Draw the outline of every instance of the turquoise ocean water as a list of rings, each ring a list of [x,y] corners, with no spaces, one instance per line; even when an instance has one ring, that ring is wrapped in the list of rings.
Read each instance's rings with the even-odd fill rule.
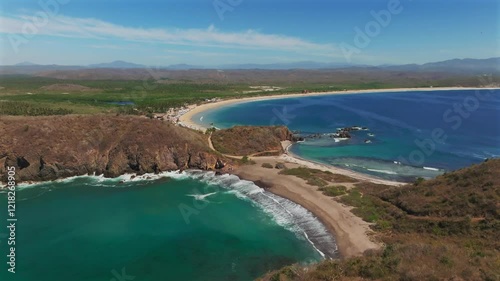
[[[268,271],[293,263],[310,263],[324,258],[337,256],[335,240],[312,214],[297,204],[269,193],[249,182],[230,175],[216,176],[211,172],[190,171],[179,174],[174,172],[135,178],[126,175],[115,179],[105,179],[101,177],[80,177],[54,182],[19,188],[17,195],[16,259],[16,274],[7,273],[7,261],[6,228],[0,230],[0,259],[1,263],[0,280],[13,281],[101,281],[214,280],[252,280]],[[0,221],[6,224],[6,193],[0,193]]]
[[[220,128],[225,128],[237,125],[285,125],[303,135],[319,134],[320,137],[308,139],[292,146],[291,151],[303,158],[389,179],[412,181],[417,177],[432,178],[446,171],[457,169],[483,161],[487,158],[500,156],[500,90],[466,90],[397,92],[316,96],[296,98],[288,98],[235,104],[218,109],[201,113],[193,118],[205,126],[213,125]],[[337,129],[350,126],[367,127],[367,130],[356,131],[350,140],[341,140],[330,137]]]

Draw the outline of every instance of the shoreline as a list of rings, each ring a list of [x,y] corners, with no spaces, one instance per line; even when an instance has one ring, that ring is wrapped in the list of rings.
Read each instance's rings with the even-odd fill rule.
[[[185,127],[204,132],[209,128],[194,121],[194,116],[205,111],[219,108],[219,107],[243,103],[268,100],[292,98],[315,96],[342,95],[345,94],[360,94],[377,93],[404,92],[427,91],[440,91],[463,90],[477,90],[500,89],[500,88],[484,87],[486,88],[470,87],[439,87],[435,88],[396,88],[382,89],[352,90],[340,91],[318,92],[304,93],[280,94],[248,97],[234,98],[198,105],[187,111],[182,113],[178,118],[179,120],[178,124]]]
[[[339,258],[343,258],[362,255],[366,250],[375,249],[380,249],[381,244],[373,241],[368,234],[375,233],[369,227],[371,224],[356,216],[350,211],[351,207],[342,204],[316,190],[316,187],[309,186],[304,180],[294,176],[277,174],[281,170],[263,168],[258,165],[252,165],[252,169],[261,169],[260,173],[248,169],[250,166],[242,166],[228,173],[237,176],[242,180],[247,180],[252,182],[261,188],[278,196],[289,200],[301,206],[313,214],[335,240],[336,247],[335,251],[339,253]],[[172,174],[181,174],[180,170],[162,172],[158,174],[123,174],[117,177],[105,177],[104,175],[88,174],[56,179],[51,181],[40,181],[24,182],[17,185],[18,191],[30,188],[35,188],[39,185],[55,183],[66,183],[81,178],[91,178],[98,181],[107,180],[114,181],[118,184],[124,184],[128,182],[145,181],[151,181],[158,180],[162,178],[172,178]],[[258,158],[259,163],[263,161],[278,162],[283,161],[279,156],[267,156]],[[300,165],[287,162],[286,166]],[[312,246],[318,250],[317,246],[313,242]],[[0,185],[0,193],[4,193],[3,190]],[[204,172],[215,172],[208,170]],[[273,173],[268,174],[269,170]],[[265,177],[266,174],[271,177]]]
[[[286,152],[278,157],[285,162],[298,164],[313,169],[317,169],[325,171],[329,171],[333,173],[337,173],[354,178],[360,181],[366,181],[371,182],[377,184],[381,184],[393,186],[397,186],[409,184],[405,182],[401,182],[379,178],[375,176],[337,167],[332,165],[325,164],[306,159],[299,156],[289,151],[292,143],[288,141],[283,144],[285,151]]]
[[[252,158],[257,164],[246,166],[242,166],[230,172],[241,179],[251,181],[258,186],[276,195],[289,200],[303,207],[313,214],[327,229],[335,239],[341,258],[344,258],[362,255],[366,250],[376,250],[381,249],[382,243],[374,241],[371,237],[375,233],[370,227],[370,223],[366,222],[351,212],[352,207],[343,204],[325,195],[314,186],[307,184],[305,180],[294,176],[278,174],[280,170],[274,168],[270,169],[261,167],[261,163],[271,163],[272,165],[278,162],[283,162],[282,156],[264,156]],[[304,166],[299,164],[286,161],[285,165],[289,168],[294,168]],[[352,188],[354,184],[342,184]]]
[[[232,171],[223,173],[237,175],[240,179],[251,181],[256,185],[276,195],[289,200],[303,207],[313,214],[326,228],[334,238],[341,258],[363,255],[366,250],[375,249],[380,249],[381,245],[370,238],[370,234],[375,232],[369,228],[371,224],[354,215],[351,211],[352,207],[340,203],[318,191],[316,187],[307,184],[305,180],[294,176],[278,174],[280,170],[260,167],[262,163],[267,162],[273,163],[284,162],[288,168],[294,168],[304,166],[311,168],[329,171],[335,173],[344,174],[342,169],[325,165],[320,166],[314,163],[294,158],[286,153],[279,156],[264,156],[251,158],[258,163],[248,166],[240,166]],[[171,173],[179,174],[181,170],[172,170],[156,174],[148,173],[140,175],[127,173],[116,177],[106,177],[101,174],[85,174],[56,179],[51,181],[31,181],[19,183],[16,187],[20,190],[27,188],[33,188],[38,185],[69,182],[79,178],[89,177],[99,180],[114,180],[119,184],[127,182],[156,180],[166,177],[171,177]],[[398,185],[403,183],[384,181],[375,179],[377,183],[383,184]],[[361,181],[366,180],[374,182],[374,178],[360,178],[355,175],[353,177]],[[353,184],[342,184],[352,188]],[[0,184],[0,191],[3,191],[2,184]]]

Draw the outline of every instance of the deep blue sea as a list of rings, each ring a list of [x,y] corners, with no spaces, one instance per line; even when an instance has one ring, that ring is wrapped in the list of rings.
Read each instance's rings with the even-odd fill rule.
[[[236,125],[285,125],[303,135],[318,134],[322,136],[293,145],[290,151],[301,157],[311,160],[337,166],[388,179],[411,181],[418,177],[431,178],[450,170],[461,168],[494,157],[500,156],[500,90],[451,90],[447,91],[428,91],[344,94],[288,98],[234,104],[215,110],[203,112],[194,117],[197,122],[206,126],[214,125],[219,128],[226,128]],[[367,129],[354,132],[350,140],[340,140],[330,137],[337,129],[350,126],[368,127]]]

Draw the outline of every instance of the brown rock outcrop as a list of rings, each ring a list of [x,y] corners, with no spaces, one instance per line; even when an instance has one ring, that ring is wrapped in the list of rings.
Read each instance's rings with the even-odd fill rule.
[[[99,115],[93,116],[10,117],[6,116],[0,117],[0,178],[5,181],[6,167],[15,166],[18,181],[32,181],[51,180],[71,176],[96,173],[111,177],[126,173],[157,173],[163,171],[193,168],[208,170],[223,167],[226,160],[213,153],[208,147],[207,136],[197,132],[160,121],[133,116],[121,116]]]
[[[233,155],[251,155],[264,152],[273,152],[282,153],[283,149],[281,145],[281,141],[290,140],[290,141],[294,139],[292,132],[286,126],[236,126],[229,129],[218,130],[213,133],[211,137],[212,142],[216,150],[222,153]]]

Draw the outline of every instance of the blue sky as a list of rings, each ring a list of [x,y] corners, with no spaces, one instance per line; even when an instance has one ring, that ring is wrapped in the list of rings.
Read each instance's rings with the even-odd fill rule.
[[[106,0],[3,0],[0,6],[0,64],[5,65],[28,61],[41,64],[83,65],[120,60],[149,65],[167,65],[183,63],[208,66],[213,65],[247,63],[276,63],[306,61],[369,64],[389,64],[422,63],[457,58],[486,58],[500,56],[500,6],[497,0],[264,0]]]

